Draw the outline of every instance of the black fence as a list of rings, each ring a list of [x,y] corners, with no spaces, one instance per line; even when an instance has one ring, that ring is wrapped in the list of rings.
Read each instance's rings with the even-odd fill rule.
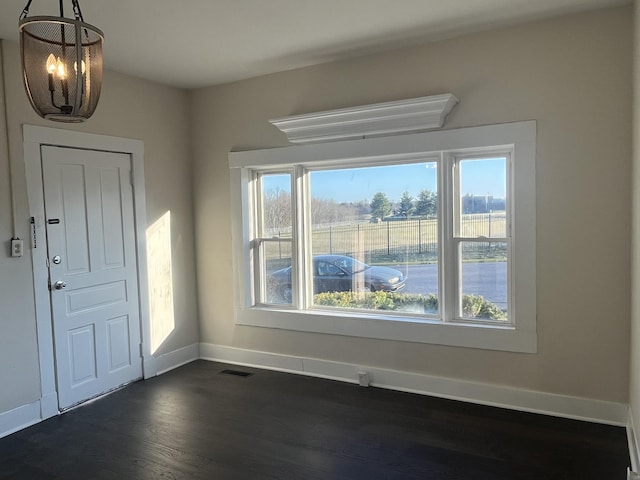
[[[387,257],[393,258],[415,256],[424,261],[437,258],[439,236],[437,219],[407,219],[406,220],[386,221],[375,223],[350,223],[318,226],[314,226],[312,232],[313,254],[341,254],[352,255],[357,252],[365,252],[375,258],[383,259]],[[475,238],[481,237],[483,241],[462,242],[462,258],[479,258],[484,256],[501,257],[506,255],[506,242],[489,241],[493,237],[505,237],[506,217],[504,212],[497,213],[463,215],[460,227],[461,234],[466,237]],[[273,231],[274,236],[282,238],[290,238],[290,231]],[[290,255],[290,249],[286,247],[284,253],[280,247],[277,255],[281,260]]]

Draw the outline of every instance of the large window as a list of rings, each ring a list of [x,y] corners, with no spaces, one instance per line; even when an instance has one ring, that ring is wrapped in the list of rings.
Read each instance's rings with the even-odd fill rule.
[[[237,278],[236,318],[239,323],[338,334],[520,351],[535,351],[535,200],[534,193],[535,123],[523,123],[298,147],[231,154],[232,176],[240,194],[234,214],[240,221],[235,232],[243,242],[234,242]]]

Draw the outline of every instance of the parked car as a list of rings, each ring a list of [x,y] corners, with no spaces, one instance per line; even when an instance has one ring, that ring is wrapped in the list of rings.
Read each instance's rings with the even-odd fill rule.
[[[318,255],[313,257],[313,286],[314,294],[327,292],[361,290],[362,291],[398,291],[404,288],[406,283],[406,276],[398,270],[388,267],[368,265],[351,257],[343,255]],[[292,302],[291,272],[293,267],[289,266],[272,273],[270,277],[270,286],[278,298],[288,303]]]

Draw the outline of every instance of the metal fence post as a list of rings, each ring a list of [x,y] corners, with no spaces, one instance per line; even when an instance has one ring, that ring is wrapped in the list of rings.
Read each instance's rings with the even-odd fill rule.
[[[391,222],[387,221],[387,254],[390,255],[390,223]]]
[[[333,254],[332,243],[332,226],[330,226],[329,229],[329,246],[330,254]]]

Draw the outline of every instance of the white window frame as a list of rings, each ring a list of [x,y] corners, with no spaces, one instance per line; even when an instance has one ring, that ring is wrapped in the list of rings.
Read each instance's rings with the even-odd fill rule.
[[[438,213],[444,224],[443,255],[441,262],[441,276],[445,284],[442,290],[455,292],[454,295],[445,295],[445,308],[450,313],[444,316],[443,321],[466,323],[475,322],[494,323],[495,321],[486,322],[482,320],[463,317],[462,312],[462,290],[461,286],[462,264],[460,245],[465,242],[496,242],[507,243],[507,279],[508,289],[507,312],[508,322],[511,326],[515,325],[512,305],[513,283],[511,282],[513,257],[511,252],[512,238],[511,220],[512,216],[512,210],[511,206],[513,198],[515,181],[512,175],[512,160],[514,156],[514,147],[504,147],[475,149],[460,152],[450,151],[443,154],[445,166],[448,170],[439,177],[442,181],[443,201],[446,205],[446,213],[441,209]],[[485,158],[506,158],[506,219],[506,237],[475,237],[463,236],[459,230],[463,213],[460,210],[461,193],[460,188],[460,162],[467,160],[479,160]],[[443,269],[449,270],[445,276]]]
[[[535,181],[536,121],[514,123],[319,144],[230,153],[229,158],[232,197],[231,201],[234,275],[234,311],[236,324],[319,333],[508,351],[533,353],[537,352],[536,312],[535,235]],[[252,187],[253,172],[262,170],[293,169],[292,193],[294,221],[304,225],[302,217],[307,199],[297,194],[301,182],[305,181],[304,168],[346,167],[365,164],[370,166],[431,157],[436,154],[460,157],[471,151],[475,154],[483,149],[490,152],[500,149],[511,152],[509,164],[511,181],[509,185],[511,231],[509,273],[510,289],[508,326],[494,322],[458,321],[444,322],[430,318],[373,312],[311,309],[309,298],[297,299],[301,308],[256,304],[252,289],[253,262],[251,244],[255,224],[252,214],[255,191]],[[305,273],[305,255],[294,239],[294,270]],[[451,261],[451,246],[457,244],[450,229],[443,240],[450,248],[444,247],[444,261]],[[439,185],[439,192],[453,202],[453,194],[447,194],[448,186]],[[296,282],[301,292],[308,278],[297,278]],[[298,233],[300,240],[309,239],[303,227]],[[449,309],[454,305],[444,305],[440,308]]]
[[[270,305],[265,301],[266,291],[266,286],[262,280],[266,277],[264,269],[264,263],[261,258],[264,254],[264,245],[277,241],[283,241],[278,237],[267,237],[263,231],[264,225],[264,219],[256,217],[252,221],[250,257],[254,259],[251,268],[254,277],[250,304],[255,305]],[[265,175],[290,175],[290,185],[291,199],[294,198],[293,192],[294,172],[290,170],[278,170],[273,171],[269,170],[265,172],[254,170],[251,177],[251,185],[250,189],[252,193],[253,203],[262,216],[264,213],[262,202],[264,197],[261,186],[261,177]],[[292,252],[297,242],[297,230],[292,227],[291,238],[286,240],[291,243]],[[293,268],[292,279],[295,283],[297,276],[297,269]],[[294,219],[294,212],[293,205],[291,205],[291,220],[293,225]],[[296,289],[294,289],[294,295],[296,295]]]

